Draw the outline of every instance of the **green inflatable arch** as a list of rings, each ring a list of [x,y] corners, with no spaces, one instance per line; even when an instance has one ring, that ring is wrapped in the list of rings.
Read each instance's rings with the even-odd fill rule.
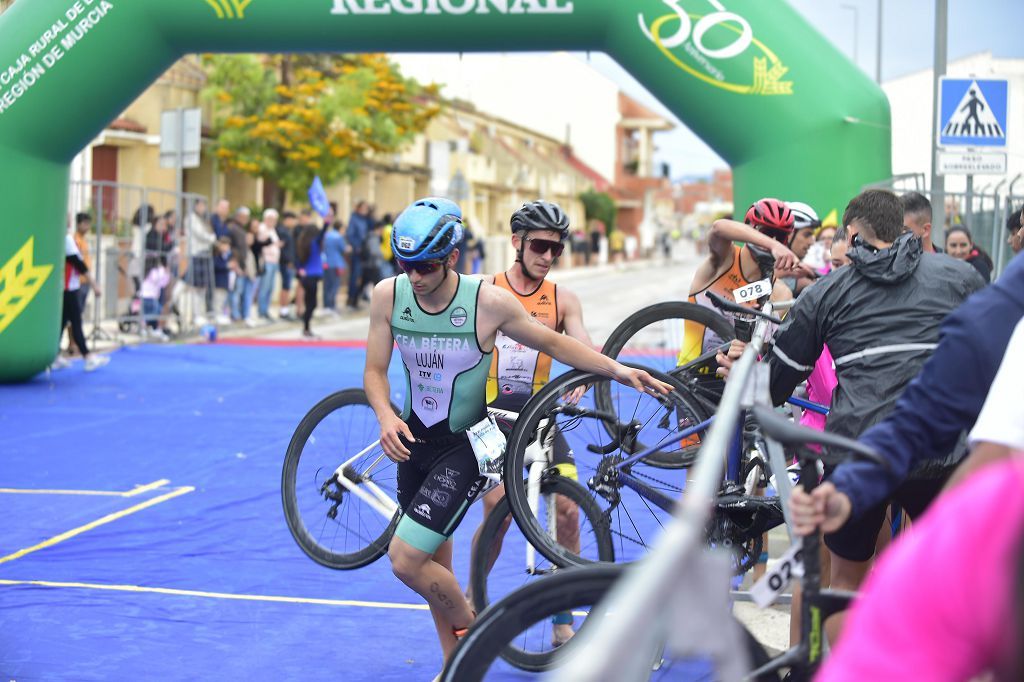
[[[733,166],[737,207],[763,195],[806,201],[824,212],[841,207],[863,184],[890,176],[890,131],[888,102],[882,91],[782,0],[305,0],[19,0],[0,19],[0,382],[21,382],[42,371],[56,357],[62,296],[63,244],[70,159],[182,54],[206,52],[591,50],[608,52]]]

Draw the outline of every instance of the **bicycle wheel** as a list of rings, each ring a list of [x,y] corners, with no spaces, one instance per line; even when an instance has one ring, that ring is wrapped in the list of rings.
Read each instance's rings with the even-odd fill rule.
[[[702,349],[684,349],[688,333],[692,337],[702,333],[704,326],[717,337],[717,342],[724,343],[736,338],[735,330],[730,320],[709,308],[693,303],[681,301],[670,301],[650,305],[635,312],[620,323],[609,336],[601,352],[613,358],[626,360],[667,372],[680,365],[680,355],[697,357]]]
[[[471,584],[474,608],[477,613],[483,613],[491,602],[542,577],[550,574],[558,568],[539,554],[535,555],[533,568],[525,566],[527,541],[513,524],[502,536],[502,530],[510,519],[508,501],[503,497],[484,521],[472,558]],[[548,476],[541,481],[541,494],[546,495],[563,495],[577,505],[579,512],[579,547],[573,551],[580,564],[598,561],[614,562],[614,548],[602,511],[582,486],[563,476]],[[552,643],[553,630],[542,626],[539,639],[527,638],[509,644],[501,654],[504,659],[519,669],[531,671],[543,670],[549,663],[554,650]],[[535,650],[529,647],[538,643],[541,649]],[[493,567],[487,567],[493,559]]]
[[[678,459],[684,446],[678,435],[683,427],[678,416],[684,410],[679,393],[679,382],[654,370],[651,374],[678,389],[666,396],[654,395],[615,383],[606,378],[574,370],[556,378],[534,396],[519,415],[508,442],[504,475],[506,493],[513,517],[528,541],[550,561],[558,565],[574,563],[571,554],[552,539],[530,509],[527,489],[522,478],[529,447],[542,422],[559,429],[573,451],[579,481],[603,510],[614,541],[617,561],[631,561],[645,554],[649,543],[669,517],[685,486],[685,470],[657,468],[652,461]],[[614,410],[596,410],[595,393],[606,390]],[[568,403],[562,398],[581,386],[586,390],[577,404]],[[638,455],[653,451],[640,460]],[[614,439],[609,432],[618,432]]]
[[[497,659],[510,642],[535,635],[536,625],[545,623],[555,614],[571,612],[577,620],[582,619],[581,632],[606,616],[599,603],[624,570],[624,566],[603,564],[569,568],[517,590],[493,605],[479,617],[453,653],[441,674],[443,682],[476,682],[487,679],[507,679],[507,671]],[[710,679],[714,671],[708,660],[663,661],[656,670],[652,668],[651,679]],[[762,646],[743,628],[744,645],[753,665],[759,666],[770,660]],[[574,637],[559,649],[559,655],[551,660],[545,669],[557,668],[559,662],[574,655]],[[760,676],[759,682],[778,681],[777,675]],[[628,655],[628,643],[623,643],[623,655]]]
[[[388,517],[339,484],[335,471],[349,459],[348,479],[369,493],[374,485],[394,500],[397,495],[397,468],[376,442],[379,437],[379,423],[362,389],[347,389],[324,398],[301,420],[288,446],[282,473],[282,501],[288,528],[301,549],[313,560],[329,568],[346,570],[358,568],[373,562],[385,553],[400,516],[400,510]]]
[[[701,336],[705,326],[723,344],[736,338],[734,327],[727,318],[706,307],[684,301],[673,301],[655,304],[641,309],[628,317],[613,331],[602,348],[602,353],[617,360],[634,362],[672,375],[682,383],[684,388],[680,393],[684,409],[681,415],[694,425],[704,421],[714,413],[725,383],[714,374],[717,366],[712,356],[680,364],[680,356],[698,354],[699,350],[684,352],[687,333],[690,337]],[[686,445],[674,460],[664,461],[652,460],[666,467],[690,466],[702,442],[699,433],[687,438]],[[598,407],[604,410],[613,410],[610,394],[602,388],[596,395]]]

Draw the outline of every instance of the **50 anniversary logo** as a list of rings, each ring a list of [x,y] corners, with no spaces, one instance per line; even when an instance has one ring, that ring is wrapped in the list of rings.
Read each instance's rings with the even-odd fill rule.
[[[788,70],[775,53],[755,37],[748,21],[737,13],[729,11],[717,0],[660,0],[672,12],[656,18],[648,25],[643,13],[638,13],[637,18],[641,30],[673,64],[687,73],[711,85],[737,94],[756,95],[792,95],[793,82],[781,80]],[[697,4],[709,6],[712,11],[702,15],[688,11]],[[709,34],[713,34],[718,47],[709,47]],[[752,68],[748,77],[746,70],[748,55],[752,60]],[[666,35],[675,24],[676,32]],[[729,36],[726,31],[731,32],[736,37]]]

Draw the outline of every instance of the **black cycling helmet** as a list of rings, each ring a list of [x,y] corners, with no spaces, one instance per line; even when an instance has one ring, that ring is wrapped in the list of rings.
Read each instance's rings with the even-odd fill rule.
[[[522,207],[513,213],[510,220],[511,232],[516,233],[522,231],[545,230],[551,230],[559,233],[560,240],[565,240],[569,234],[569,218],[558,204],[541,200],[525,203]]]

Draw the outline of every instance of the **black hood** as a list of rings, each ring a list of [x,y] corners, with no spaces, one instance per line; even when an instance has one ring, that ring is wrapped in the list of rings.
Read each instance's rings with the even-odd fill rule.
[[[858,246],[850,251],[848,255],[855,270],[872,281],[883,283],[896,283],[906,279],[918,268],[923,252],[922,242],[909,231],[900,235],[889,248],[874,251],[863,245]]]

